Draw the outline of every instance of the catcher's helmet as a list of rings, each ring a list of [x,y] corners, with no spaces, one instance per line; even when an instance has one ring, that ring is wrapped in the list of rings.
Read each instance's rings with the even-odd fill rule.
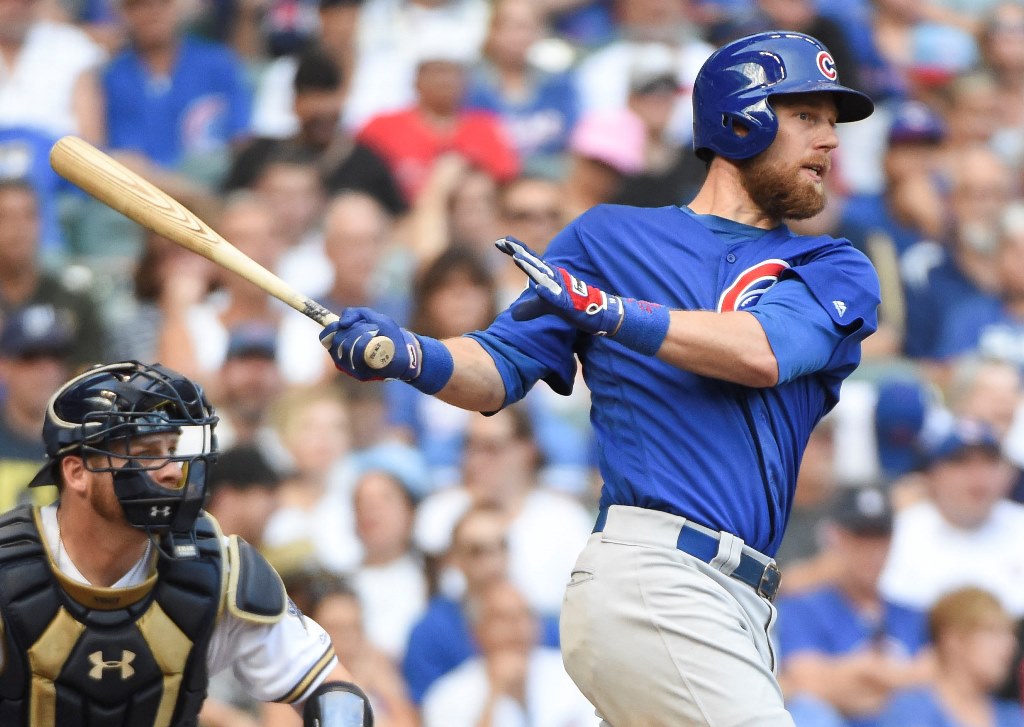
[[[692,97],[694,110],[694,149],[701,159],[710,159],[712,153],[731,159],[744,159],[752,157],[767,149],[774,139],[778,129],[777,118],[768,99],[775,95],[819,92],[832,92],[836,102],[839,122],[858,121],[873,113],[873,103],[867,95],[840,84],[833,57],[818,40],[805,34],[785,31],[768,31],[741,38],[718,49],[705,62],[696,78]],[[737,122],[747,130],[741,136],[734,127]]]
[[[29,485],[57,484],[60,475],[58,463],[65,455],[81,455],[88,470],[113,473],[115,493],[130,525],[152,532],[191,532],[205,495],[207,465],[216,460],[215,426],[218,419],[199,385],[163,366],[130,361],[96,367],[68,381],[48,400],[42,436],[49,461]],[[180,434],[174,453],[146,454],[132,445],[141,437],[164,433]],[[181,478],[173,488],[161,485],[148,473],[165,466],[168,461],[181,462]]]

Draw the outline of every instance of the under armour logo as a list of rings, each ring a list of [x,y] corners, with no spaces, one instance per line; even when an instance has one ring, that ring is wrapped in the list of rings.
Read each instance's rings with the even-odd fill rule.
[[[844,301],[837,300],[832,301],[833,305],[837,311],[839,316],[841,317],[845,314],[847,307]]]
[[[150,518],[169,518],[171,513],[171,508],[167,505],[163,506],[151,506]]]
[[[122,650],[121,660],[104,660],[102,651],[96,651],[90,654],[88,658],[93,666],[89,672],[89,678],[96,680],[101,680],[106,669],[120,669],[121,680],[126,680],[133,676],[135,671],[131,664],[137,655],[133,652],[128,650]]]

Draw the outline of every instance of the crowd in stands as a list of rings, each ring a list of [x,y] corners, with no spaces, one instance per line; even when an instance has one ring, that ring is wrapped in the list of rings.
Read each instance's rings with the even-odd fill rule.
[[[781,682],[798,727],[1023,727],[1024,721],[1024,3],[1020,0],[0,0],[0,510],[55,493],[24,488],[44,457],[40,429],[46,400],[61,382],[84,366],[128,358],[161,362],[201,382],[218,411],[221,460],[213,470],[208,507],[224,527],[259,547],[284,576],[295,603],[330,631],[340,657],[374,702],[378,727],[577,727],[598,722],[560,665],[557,618],[570,567],[592,528],[600,485],[583,380],[564,398],[539,385],[520,403],[489,418],[459,410],[395,381],[358,385],[334,371],[311,322],[247,282],[118,215],[61,180],[48,166],[49,149],[65,133],[83,137],[172,194],[248,255],[327,307],[371,306],[424,334],[446,338],[482,328],[524,288],[523,276],[491,243],[510,234],[541,251],[563,224],[595,204],[678,205],[688,202],[706,171],[691,150],[691,83],[704,60],[721,43],[772,27],[811,33],[831,48],[842,82],[872,95],[878,110],[866,122],[840,125],[826,210],[793,229],[847,238],[873,261],[882,284],[881,321],[839,403],[811,435],[782,551],[777,654]],[[224,673],[214,680],[203,723],[209,727],[281,727],[299,724],[293,712],[249,704]]]

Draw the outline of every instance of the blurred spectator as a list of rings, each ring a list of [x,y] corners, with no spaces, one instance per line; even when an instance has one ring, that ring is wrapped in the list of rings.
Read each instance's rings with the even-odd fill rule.
[[[413,103],[417,95],[417,67],[425,55],[435,54],[439,46],[468,64],[475,62],[479,57],[490,14],[490,3],[485,0],[365,0],[361,8],[355,43],[357,50],[355,73],[347,102],[347,120],[353,125],[349,128],[359,128],[375,116],[400,110]]]
[[[264,324],[242,324],[229,329],[224,362],[219,370],[216,404],[220,420],[218,424],[218,440],[222,449],[243,446],[260,448],[275,466],[283,467],[284,461],[280,442],[269,421],[271,408],[284,389],[284,380],[276,363],[277,335],[273,328]]]
[[[574,46],[589,49],[599,46],[614,39],[615,29],[614,0],[541,0],[540,4],[546,11],[550,22],[559,37],[563,38]]]
[[[0,129],[22,128],[44,133],[54,139],[67,134],[76,134],[96,144],[104,141],[103,102],[95,71],[104,60],[104,52],[78,27],[44,18],[43,5],[39,0],[0,0]]]
[[[16,308],[38,303],[51,305],[57,314],[71,329],[74,341],[69,360],[72,366],[89,365],[105,361],[104,352],[105,333],[92,292],[92,277],[82,266],[67,266],[58,274],[44,271],[38,264],[40,224],[36,193],[27,183],[16,180],[0,181],[0,317],[7,315]]]
[[[668,125],[680,90],[672,52],[663,45],[649,44],[636,50],[630,72],[628,107],[643,123],[645,131],[644,160],[641,170],[629,175],[614,199],[615,203],[652,207],[683,204],[693,197],[706,175],[705,164],[696,157],[690,144],[682,144],[668,133]]]
[[[231,328],[243,324],[259,324],[277,329],[284,305],[252,282],[237,274],[216,266],[220,286],[209,296],[202,297],[203,281],[197,281],[190,289],[196,297],[190,301],[183,295],[177,304],[166,308],[157,356],[159,360],[178,371],[186,372],[209,386],[216,381],[216,375],[224,361]],[[280,239],[275,233],[272,216],[264,204],[252,193],[238,192],[227,200],[217,227],[220,233],[243,253],[267,269],[274,270],[282,251]]]
[[[532,0],[499,0],[494,5],[488,34],[484,43],[484,60],[472,72],[466,99],[467,107],[491,111],[501,118],[524,167],[529,172],[558,173],[561,169],[570,133],[576,122],[579,111],[577,90],[569,75],[562,73],[552,74],[530,62],[530,52],[542,35],[544,28],[541,7]]]
[[[1008,126],[1007,115],[1011,111],[1000,107],[1000,99],[995,79],[986,69],[960,75],[941,88],[935,96],[936,100],[944,105],[943,113],[948,125],[948,135],[945,147],[950,160],[955,162],[958,154],[973,145],[989,146],[997,129]],[[1004,159],[1003,163],[1009,163],[1011,159]]]
[[[946,401],[949,408],[955,416],[983,422],[990,426],[997,437],[1005,443],[1016,413],[1022,401],[1022,377],[1020,369],[1010,361],[978,357],[967,357],[959,360],[952,373],[947,390]]]
[[[258,448],[248,445],[242,445],[223,449],[208,476],[208,497],[204,508],[217,519],[224,534],[236,534],[255,547],[263,550],[263,534],[270,517],[278,507],[278,491],[281,481],[280,475],[270,464]]]
[[[439,555],[450,547],[452,529],[459,516],[472,505],[483,502],[497,505],[504,511],[508,525],[510,579],[522,590],[534,610],[542,616],[557,613],[560,608],[564,587],[579,548],[585,543],[592,529],[592,518],[576,500],[537,484],[538,447],[525,409],[511,406],[489,417],[471,415],[463,446],[462,485],[441,490],[425,499],[419,506],[414,533],[415,541],[426,554]]]
[[[519,159],[498,118],[489,112],[464,110],[462,106],[466,89],[469,58],[446,39],[435,38],[421,49],[416,72],[416,101],[402,110],[376,115],[359,131],[357,138],[381,154],[392,169],[407,200],[413,203],[422,191],[439,156],[446,152],[456,152],[501,182],[513,178],[519,172]]]
[[[953,162],[949,199],[947,203],[949,230],[942,244],[925,240],[910,247],[901,258],[900,265],[906,295],[906,328],[905,351],[912,358],[934,359],[939,356],[939,340],[946,320],[954,308],[974,306],[972,300],[994,295],[999,287],[999,272],[994,259],[999,234],[997,227],[1003,206],[1011,199],[1013,182],[1009,168],[987,148],[972,146],[956,155]]]
[[[353,492],[356,533],[362,546],[363,553],[362,564],[353,572],[353,585],[365,610],[364,625],[367,639],[396,663],[401,662],[411,628],[427,606],[428,587],[422,558],[412,550],[412,529],[416,500],[397,469],[381,464],[364,470],[357,476]]]
[[[995,700],[992,695],[1011,669],[1014,644],[1012,619],[996,597],[980,588],[966,588],[950,593],[938,601],[929,613],[929,628],[937,659],[937,674],[933,684],[897,695],[879,721],[879,727],[938,727],[976,725],[995,727],[1019,727],[1024,724],[1024,714],[1020,704]]]
[[[935,355],[941,359],[948,359],[974,351],[983,356],[1008,362],[1024,371],[1024,274],[1024,202],[1014,202],[1007,206],[999,217],[999,231],[998,246],[991,262],[997,278],[998,297],[978,297],[958,303],[948,314],[939,332]]]
[[[267,526],[264,538],[267,546],[281,552],[286,546],[290,551],[290,560],[298,565],[321,566],[335,573],[350,573],[362,559],[362,548],[355,535],[351,473],[348,468],[352,424],[346,402],[334,388],[325,386],[289,389],[275,403],[272,418],[279,437],[290,458],[290,469],[280,489],[281,507],[273,514]]]
[[[345,581],[338,579],[320,581],[315,591],[308,613],[330,636],[338,658],[369,697],[373,709],[375,727],[418,727],[419,723],[415,708],[410,702],[399,672],[389,658],[368,641],[364,626],[365,615],[369,609]]]
[[[481,596],[478,608],[471,613],[473,629],[481,654],[464,662],[453,671],[438,679],[425,694],[423,705],[423,727],[474,727],[485,724],[495,727],[511,727],[526,724],[536,727],[556,727],[591,724],[595,721],[593,708],[578,690],[564,670],[560,654],[556,649],[538,646],[538,624],[525,598],[511,583],[501,582],[488,586]]]
[[[493,279],[481,260],[472,252],[452,247],[419,273],[415,283],[411,306],[413,327],[427,335],[443,338],[455,336],[486,327],[497,314]],[[444,403],[399,382],[385,384],[384,391],[388,420],[404,439],[413,443],[423,452],[430,472],[431,489],[457,484],[462,452],[462,441],[471,413]]]
[[[67,199],[70,185],[53,171],[49,163],[49,153],[57,139],[51,133],[28,127],[15,126],[5,127],[0,120],[0,180],[22,180],[28,182],[36,193],[40,219],[40,254],[44,263],[48,265],[57,264],[67,258],[73,251],[69,248],[69,240],[60,226],[58,206]]]
[[[55,487],[37,487],[30,493],[25,487],[47,458],[40,436],[44,414],[49,398],[67,378],[69,371],[68,359],[73,342],[68,325],[51,305],[35,304],[14,311],[6,319],[0,332],[0,384],[4,392],[0,406],[0,512],[4,512],[28,498],[40,505],[47,504],[56,498],[57,492]]]
[[[893,691],[924,682],[931,674],[931,660],[918,652],[927,641],[924,614],[889,602],[878,593],[878,579],[889,551],[894,517],[885,491],[877,487],[852,487],[842,490],[835,503],[827,532],[828,548],[837,565],[835,582],[784,598],[778,603],[779,619],[780,678],[797,725],[814,724],[804,719],[804,709],[832,708],[852,727],[867,727],[873,724]]]
[[[324,219],[324,261],[317,264],[328,267],[330,286],[327,292],[316,299],[318,303],[339,314],[348,306],[370,306],[403,322],[407,316],[403,286],[404,280],[391,280],[385,274],[385,265],[393,257],[407,257],[392,247],[392,219],[375,199],[363,192],[347,191],[338,194],[329,202]],[[322,380],[333,371],[329,360],[313,332],[317,329],[317,324],[303,316],[287,315],[282,322],[279,350],[284,376],[288,382],[311,384]],[[314,255],[309,255],[306,263],[313,265]],[[318,273],[312,268],[310,276]]]
[[[283,136],[260,136],[247,143],[236,156],[223,186],[227,190],[254,185],[264,167],[278,159],[296,162],[306,156],[319,172],[326,192],[332,194],[345,190],[359,190],[372,195],[393,214],[405,212],[406,206],[388,164],[367,145],[356,141],[339,126],[344,100],[344,81],[342,73],[334,58],[321,48],[311,48],[297,57],[293,78],[293,108],[296,124],[294,132]]]
[[[834,418],[827,417],[818,423],[809,437],[798,472],[796,490],[784,538],[774,558],[784,572],[791,563],[805,561],[819,553],[823,540],[822,523],[834,509],[833,499],[836,493],[836,479],[834,459]],[[792,582],[787,571],[787,587]]]
[[[886,482],[894,483],[922,469],[927,463],[927,429],[929,421],[937,407],[938,394],[933,391],[927,382],[917,377],[905,378],[892,377],[879,380],[877,387],[878,394],[873,418],[874,432],[881,475]]]
[[[869,257],[879,275],[883,302],[879,309],[880,329],[866,344],[865,355],[893,355],[902,352],[916,354],[914,336],[907,342],[906,307],[900,268],[900,255],[919,242],[921,250],[932,250],[945,233],[944,183],[940,177],[940,151],[945,132],[944,122],[929,106],[917,101],[903,101],[893,108],[882,165],[884,172],[884,187],[881,191],[852,195],[842,203],[838,231]]]
[[[514,237],[524,242],[534,250],[543,253],[551,239],[558,233],[563,223],[563,200],[560,184],[553,179],[539,176],[523,175],[501,186],[498,197],[498,211],[501,234]],[[507,306],[523,291],[523,280],[521,271],[505,262],[494,270],[498,282],[499,310]]]
[[[963,585],[978,585],[994,592],[1011,613],[1018,617],[1024,614],[1024,580],[1015,575],[1024,572],[1024,506],[1005,499],[1011,485],[1012,469],[1000,454],[1000,442],[989,425],[960,419],[944,437],[938,439],[931,447],[926,479],[928,499],[906,507],[898,513],[890,556],[882,576],[880,589],[887,600],[912,608],[927,610],[946,592]]]
[[[412,629],[402,664],[402,670],[414,702],[420,703],[428,687],[436,680],[479,651],[472,633],[468,614],[478,609],[481,596],[488,587],[507,578],[508,564],[508,544],[504,511],[494,505],[478,504],[470,507],[457,521],[452,533],[452,542],[446,556],[447,569],[442,575],[441,591],[431,599],[425,612]],[[558,617],[554,615],[540,619],[541,644],[558,647]],[[460,577],[457,585],[453,582],[452,574]]]
[[[643,121],[629,108],[586,113],[579,121],[570,139],[570,159],[563,187],[564,214],[571,219],[599,204],[612,202],[620,192],[625,179],[642,171],[644,166],[646,135]]]
[[[282,149],[269,156],[250,186],[272,215],[275,232],[280,238],[283,250],[276,272],[299,292],[315,299],[325,293],[331,282],[331,274],[325,258],[322,222],[327,200],[325,190],[314,157],[303,151]]]
[[[129,38],[129,45],[110,61],[103,74],[109,147],[125,162],[153,178],[162,188],[174,194],[183,186],[215,187],[226,172],[232,145],[238,143],[249,131],[251,100],[240,60],[227,47],[185,34],[182,23],[185,6],[182,0],[124,0],[119,7]]]
[[[291,54],[282,56],[261,68],[256,85],[252,123],[253,135],[264,137],[287,138],[295,135],[299,129],[299,121],[295,114],[295,78],[300,57],[317,46],[331,58],[334,64],[343,74],[343,91],[338,100],[343,103],[356,65],[355,54],[355,36],[363,0],[319,0],[319,25],[317,36],[305,47]],[[342,116],[342,123],[345,129],[351,129],[355,126],[347,120],[346,107],[337,110]]]
[[[996,129],[992,142],[994,149],[1019,171],[1024,165],[1024,7],[1019,2],[1002,0],[994,4],[984,19],[980,41],[985,64],[995,79],[1002,125]]]
[[[713,50],[712,46],[700,40],[690,21],[693,0],[615,0],[615,14],[618,24],[618,39],[597,50],[582,61],[576,70],[583,112],[623,110],[627,105],[630,72],[634,58],[650,43],[664,44],[674,56],[679,92],[668,132],[677,143],[684,144],[692,140],[692,109],[691,90],[698,70]]]
[[[208,295],[212,290],[216,273],[215,264],[170,240],[151,231],[145,231],[141,253],[134,263],[130,288],[121,295],[109,314],[111,345],[109,361],[132,360],[157,361],[159,341],[167,311],[188,305]]]

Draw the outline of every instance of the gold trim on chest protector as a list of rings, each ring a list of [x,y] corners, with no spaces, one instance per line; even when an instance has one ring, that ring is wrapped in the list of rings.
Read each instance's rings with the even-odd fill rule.
[[[52,621],[37,641],[28,650],[27,654],[31,673],[30,716],[30,724],[34,727],[56,727],[56,689],[54,683],[86,626],[72,617],[62,606]]]
[[[163,727],[170,724],[178,698],[186,663],[193,648],[193,642],[178,627],[155,601],[150,608],[137,620],[136,625],[141,633],[163,675],[162,693],[153,727]]]

